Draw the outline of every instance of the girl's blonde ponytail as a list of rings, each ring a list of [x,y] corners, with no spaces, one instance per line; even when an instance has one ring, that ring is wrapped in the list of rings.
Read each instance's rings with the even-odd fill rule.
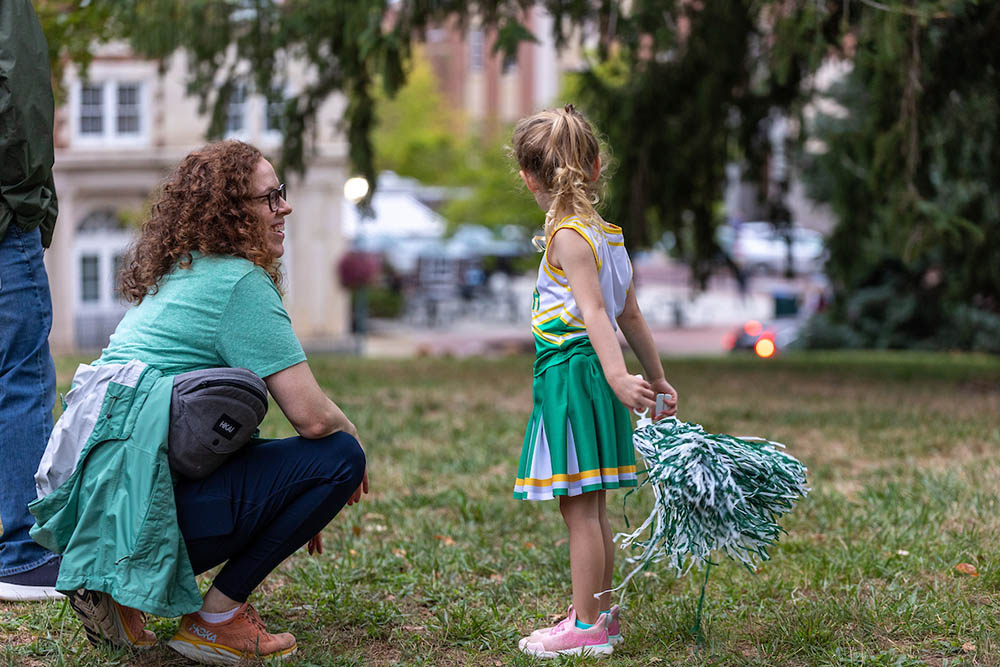
[[[543,111],[520,121],[515,128],[513,139],[514,152],[521,169],[531,174],[550,195],[551,203],[546,215],[544,230],[547,245],[556,226],[564,216],[577,215],[586,224],[597,225],[595,206],[598,201],[599,179],[592,178],[595,164],[600,156],[599,144],[588,122],[570,103],[562,109]]]

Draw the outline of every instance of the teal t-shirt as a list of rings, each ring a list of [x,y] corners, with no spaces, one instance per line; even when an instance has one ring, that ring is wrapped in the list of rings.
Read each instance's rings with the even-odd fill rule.
[[[149,295],[138,305],[128,310],[95,364],[125,363],[136,358],[168,375],[209,368],[222,367],[246,368],[263,378],[289,367],[306,359],[277,289],[265,271],[248,260],[236,257],[193,253],[191,268],[176,267],[162,281],[157,293]]]

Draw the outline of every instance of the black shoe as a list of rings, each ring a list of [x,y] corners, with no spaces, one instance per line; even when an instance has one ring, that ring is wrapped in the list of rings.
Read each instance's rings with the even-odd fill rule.
[[[57,557],[52,559],[41,565],[22,573],[0,577],[0,600],[9,601],[34,601],[56,599],[61,599],[65,597],[55,589],[61,558]]]

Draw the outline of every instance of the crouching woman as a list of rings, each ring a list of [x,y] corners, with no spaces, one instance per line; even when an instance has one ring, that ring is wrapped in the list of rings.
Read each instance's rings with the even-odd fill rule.
[[[283,253],[284,225],[292,209],[271,165],[252,145],[226,140],[189,154],[163,185],[122,272],[122,293],[132,304],[98,360],[78,370],[36,478],[40,498],[29,507],[37,520],[31,534],[39,543],[63,556],[56,588],[66,592],[91,641],[144,649],[157,642],[142,613],[183,617],[170,646],[189,658],[208,663],[235,662],[244,657],[289,655],[296,649],[293,635],[269,633],[248,599],[270,572],[302,545],[321,550],[320,532],[345,504],[355,504],[368,489],[366,462],[354,425],[317,385],[281,300],[278,262]],[[168,454],[174,377],[193,371],[219,368],[248,369],[259,377],[299,436],[277,440],[252,440],[202,479],[183,478],[171,471]],[[202,600],[194,576],[225,562]],[[222,438],[240,425],[229,419],[217,430]]]

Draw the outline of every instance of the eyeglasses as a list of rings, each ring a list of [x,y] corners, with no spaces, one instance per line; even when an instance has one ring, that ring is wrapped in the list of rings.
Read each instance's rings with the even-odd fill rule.
[[[287,203],[287,190],[285,184],[281,184],[276,188],[271,190],[267,193],[263,195],[248,197],[250,199],[266,199],[270,210],[275,213],[278,210],[281,200],[285,200]]]

